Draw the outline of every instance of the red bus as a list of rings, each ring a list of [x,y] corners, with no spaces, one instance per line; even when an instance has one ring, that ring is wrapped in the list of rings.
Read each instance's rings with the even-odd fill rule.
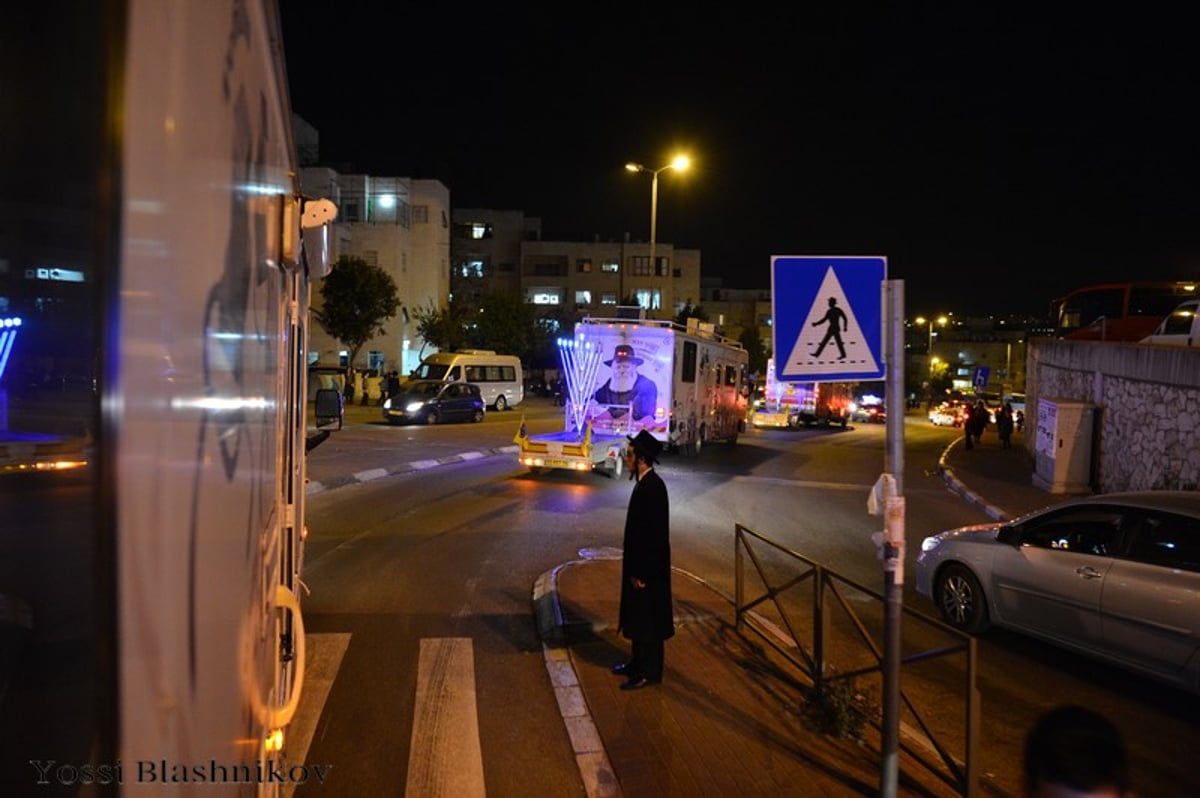
[[[1055,337],[1078,340],[1137,341],[1154,332],[1158,325],[1183,300],[1197,295],[1198,283],[1190,281],[1130,281],[1097,284],[1075,290],[1051,303],[1050,314],[1056,329]]]

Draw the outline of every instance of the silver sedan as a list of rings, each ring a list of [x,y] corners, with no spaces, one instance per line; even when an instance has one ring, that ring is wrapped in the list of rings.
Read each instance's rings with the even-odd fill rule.
[[[1102,495],[1068,500],[1008,522],[962,527],[924,538],[916,566],[916,591],[931,599],[944,622],[974,634],[994,623],[1130,669],[1200,694],[1200,491],[1155,491]]]

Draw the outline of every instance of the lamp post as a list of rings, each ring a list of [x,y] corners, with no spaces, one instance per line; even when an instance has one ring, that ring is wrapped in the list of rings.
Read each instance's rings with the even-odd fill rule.
[[[932,349],[933,345],[934,325],[945,326],[949,320],[947,316],[943,315],[936,318],[931,318],[927,319],[920,315],[913,320],[917,325],[923,325],[928,324],[928,334],[927,357],[929,364],[930,378],[932,382],[933,363],[934,361]]]
[[[685,155],[678,155],[669,163],[657,169],[650,169],[641,164],[634,162],[625,163],[625,170],[632,172],[646,172],[652,175],[649,251],[650,269],[652,278],[656,276],[655,248],[656,236],[657,192],[657,185],[659,173],[668,169],[683,171],[687,169],[691,160]],[[651,297],[651,305],[654,298]],[[650,284],[653,286],[653,279]]]

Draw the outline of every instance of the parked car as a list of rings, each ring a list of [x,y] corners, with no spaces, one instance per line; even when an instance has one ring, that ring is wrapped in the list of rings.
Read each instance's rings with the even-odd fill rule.
[[[852,403],[851,420],[858,422],[881,423],[886,422],[886,410],[882,402],[869,403],[865,402]]]
[[[1150,343],[1162,345],[1184,347],[1200,347],[1200,299],[1190,299],[1182,303],[1171,312],[1151,335],[1141,339],[1141,343]]]
[[[484,419],[485,407],[480,390],[476,385],[464,382],[446,382],[427,380],[406,383],[401,392],[386,399],[383,404],[383,418],[392,424],[411,422],[434,424],[446,421],[470,420],[478,423]]]
[[[961,426],[966,413],[967,406],[963,403],[955,401],[946,401],[932,408],[927,416],[932,424],[942,426]]]
[[[950,625],[970,633],[982,632],[990,625],[1006,627],[1129,669],[1200,694],[1200,491],[1148,491],[1089,496],[1066,501],[1007,522],[962,527],[925,538],[916,562],[916,592],[932,600],[940,617]]]

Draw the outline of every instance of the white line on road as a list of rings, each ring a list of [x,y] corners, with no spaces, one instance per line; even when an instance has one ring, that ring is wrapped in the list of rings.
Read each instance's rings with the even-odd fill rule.
[[[306,635],[306,654],[305,675],[299,707],[287,732],[285,753],[288,762],[292,764],[307,763],[308,750],[329,694],[351,639],[351,633],[322,633]],[[282,790],[283,798],[290,798],[297,785],[289,781],[284,783]]]
[[[472,640],[468,638],[425,638],[421,640],[411,741],[405,795],[409,798],[424,798],[428,796],[463,798],[486,796],[478,726]]]

